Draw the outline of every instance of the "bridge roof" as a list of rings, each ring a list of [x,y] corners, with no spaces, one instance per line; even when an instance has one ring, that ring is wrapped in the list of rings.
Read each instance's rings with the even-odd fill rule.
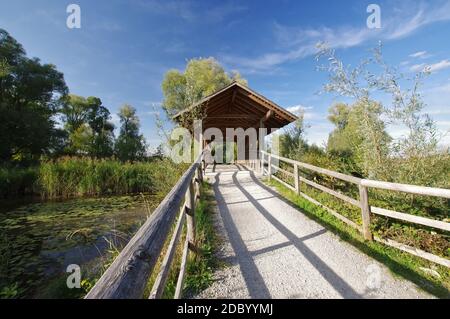
[[[203,129],[214,127],[224,130],[226,128],[241,128],[246,129],[252,127],[257,128],[261,127],[272,128],[280,128],[289,124],[297,119],[295,115],[274,103],[260,94],[241,84],[234,82],[228,86],[201,100],[197,103],[175,115],[173,119],[178,122],[182,119],[184,115],[196,110],[200,107],[204,111],[203,124]]]

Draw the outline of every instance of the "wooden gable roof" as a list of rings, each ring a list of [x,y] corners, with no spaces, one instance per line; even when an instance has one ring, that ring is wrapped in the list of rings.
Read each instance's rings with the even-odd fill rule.
[[[226,87],[203,99],[185,110],[181,111],[172,118],[176,121],[179,120],[186,114],[198,108],[202,109],[204,115],[203,120],[203,129],[214,127],[224,130],[226,128],[241,128],[246,129],[252,127],[256,128],[263,127],[276,129],[288,125],[297,119],[297,116],[284,109],[268,99],[247,87],[236,82],[234,82]]]

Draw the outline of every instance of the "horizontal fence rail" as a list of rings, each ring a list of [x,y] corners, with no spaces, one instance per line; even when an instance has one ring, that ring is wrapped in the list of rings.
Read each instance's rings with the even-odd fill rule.
[[[180,270],[176,287],[175,298],[181,298],[184,279],[189,249],[195,250],[195,226],[194,215],[196,201],[200,195],[204,170],[203,155],[200,155],[184,174],[173,188],[124,248],[118,256],[85,297],[87,299],[117,299],[142,298],[151,273],[152,274],[176,219],[177,223],[162,263],[160,272],[157,276],[149,297],[153,299],[162,297],[170,268],[174,260],[175,251],[182,234],[185,223],[187,230],[183,250]]]
[[[323,208],[337,218],[360,231],[366,240],[374,240],[436,263],[450,268],[450,260],[392,240],[374,237],[370,229],[371,214],[374,214],[446,231],[450,231],[450,223],[429,218],[404,213],[369,205],[368,189],[371,188],[412,194],[445,198],[450,198],[450,189],[435,188],[386,182],[364,179],[336,172],[269,153],[264,151],[260,151],[260,155],[259,164],[255,166],[263,175],[267,175],[269,180],[274,179],[304,198],[313,203]],[[356,207],[360,208],[361,212],[362,226],[359,225],[304,193],[300,189],[301,182],[321,191],[327,193]],[[299,175],[299,168],[304,169],[331,177],[356,185],[359,191],[359,200],[353,198],[303,177]],[[293,172],[278,167],[273,164],[273,158],[293,166]],[[294,186],[274,175],[277,171],[287,176],[294,179]]]

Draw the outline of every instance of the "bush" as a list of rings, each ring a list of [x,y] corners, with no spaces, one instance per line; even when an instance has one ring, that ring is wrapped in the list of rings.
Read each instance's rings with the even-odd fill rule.
[[[38,177],[38,168],[34,167],[27,168],[1,167],[0,170],[0,198],[4,198],[9,197],[30,194],[32,194],[34,190],[33,188]]]

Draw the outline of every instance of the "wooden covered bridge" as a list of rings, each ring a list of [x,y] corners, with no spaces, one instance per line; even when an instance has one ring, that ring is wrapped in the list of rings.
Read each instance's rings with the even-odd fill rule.
[[[261,182],[261,178],[275,179],[294,192],[360,232],[369,241],[375,240],[446,267],[450,267],[450,260],[397,242],[376,237],[371,232],[371,217],[375,214],[450,232],[450,223],[412,215],[372,206],[369,202],[368,189],[372,188],[404,193],[450,198],[450,190],[368,180],[346,175],[286,158],[257,149],[257,159],[248,159],[244,162],[231,165],[219,165],[213,169],[202,164],[203,154],[199,156],[126,246],[85,298],[142,298],[149,278],[154,271],[159,271],[149,298],[160,298],[163,293],[177,245],[181,244],[184,250],[174,298],[181,298],[188,255],[198,253],[195,244],[195,206],[202,190],[201,184],[205,179],[212,184],[217,204],[216,217],[225,242],[224,254],[230,265],[230,274],[216,277],[217,281],[200,297],[211,298],[399,298],[431,297],[407,280],[393,277],[386,267],[339,238],[298,210],[275,191]],[[237,83],[233,83],[175,116],[175,120],[186,123],[191,113],[201,114],[203,130],[217,126],[223,133],[228,128],[280,128],[296,120],[296,116],[250,89]],[[360,209],[362,223],[356,223],[307,195],[302,190],[306,185],[331,195]],[[353,198],[304,177],[300,172],[307,170],[355,185],[359,190],[359,198]],[[368,270],[375,268],[383,280],[375,287],[368,282]],[[155,270],[155,266],[168,236],[172,236],[160,268]],[[188,228],[185,243],[179,243],[185,223]],[[279,173],[289,176],[292,183],[277,177]],[[274,160],[284,163],[283,169],[274,164]],[[265,138],[258,135],[258,140]]]

